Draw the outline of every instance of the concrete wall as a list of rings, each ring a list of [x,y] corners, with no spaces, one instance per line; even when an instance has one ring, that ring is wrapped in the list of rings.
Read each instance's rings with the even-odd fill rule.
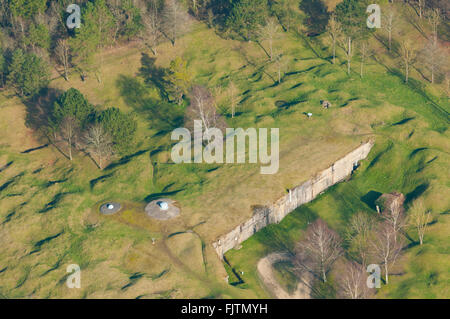
[[[289,193],[278,200],[270,206],[262,206],[254,208],[254,213],[251,218],[237,227],[227,234],[220,237],[213,245],[213,246],[221,259],[224,253],[237,246],[258,231],[270,224],[278,223],[288,214],[301,205],[309,202],[326,189],[331,186],[343,180],[352,173],[359,161],[365,159],[368,155],[374,143],[370,141],[361,145],[356,149],[337,161],[330,167],[317,174],[314,178],[290,190]]]

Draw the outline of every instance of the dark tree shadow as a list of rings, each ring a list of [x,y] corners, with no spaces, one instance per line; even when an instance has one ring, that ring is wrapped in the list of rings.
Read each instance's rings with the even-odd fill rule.
[[[422,184],[418,186],[412,191],[406,195],[405,204],[405,205],[409,205],[411,203],[416,199],[422,195],[429,187],[429,184],[427,183],[422,183]]]
[[[153,84],[159,91],[160,96],[168,101],[168,95],[165,89],[165,80],[164,82],[165,69],[159,67],[155,65],[156,57],[150,57],[147,53],[142,53],[141,62],[141,67],[139,70],[139,75],[144,79],[146,84]]]
[[[307,16],[305,21],[308,31],[308,36],[312,36],[317,35],[324,32],[328,23],[329,15],[327,7],[322,0],[304,0],[300,3],[299,7]]]
[[[152,129],[157,129],[157,135],[163,135],[183,125],[184,115],[183,109],[170,103],[165,100],[159,100],[148,95],[148,88],[138,80],[132,77],[121,75],[116,82],[116,84],[120,91],[121,96],[123,97],[126,103],[138,113],[147,117]],[[153,80],[150,82],[154,83]]]
[[[382,195],[382,193],[375,191],[372,190],[368,192],[368,193],[361,197],[361,200],[368,205],[371,209],[376,210],[376,205],[375,203],[378,198]]]
[[[34,97],[28,100],[23,101],[26,107],[26,113],[27,111],[25,122],[26,126],[32,129],[37,130],[42,130],[47,127],[48,127],[50,115],[52,111],[54,103],[56,100],[63,92],[60,90],[52,88],[47,88],[42,90],[42,92]]]

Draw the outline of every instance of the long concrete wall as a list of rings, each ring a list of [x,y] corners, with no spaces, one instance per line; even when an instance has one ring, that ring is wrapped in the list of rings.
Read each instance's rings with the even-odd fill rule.
[[[373,145],[372,140],[363,144],[342,158],[337,161],[330,167],[317,174],[314,178],[290,190],[289,193],[278,200],[270,206],[263,206],[255,208],[251,218],[237,227],[227,234],[220,237],[213,245],[213,246],[221,259],[225,252],[235,247],[269,224],[278,223],[287,215],[301,205],[310,202],[319,194],[329,187],[340,182],[350,175],[357,166],[359,161],[365,159],[368,155]]]

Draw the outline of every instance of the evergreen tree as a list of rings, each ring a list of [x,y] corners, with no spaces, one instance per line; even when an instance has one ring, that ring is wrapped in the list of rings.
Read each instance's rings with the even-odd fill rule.
[[[342,28],[343,33],[354,40],[360,38],[367,38],[370,34],[372,30],[368,28],[366,22],[368,17],[366,11],[369,4],[369,0],[344,0],[336,6],[335,11],[336,19],[340,24]]]
[[[34,50],[37,46],[38,47],[49,50],[50,46],[50,42],[51,40],[50,36],[49,31],[45,25],[41,24],[36,24],[32,23],[29,28],[28,33],[28,34],[24,39],[24,44],[28,46],[31,46]]]
[[[65,118],[71,117],[78,121],[78,125],[82,128],[85,128],[88,123],[91,119],[95,111],[93,106],[88,102],[81,92],[74,88],[71,88],[61,95],[54,104],[51,121],[53,128],[57,128]]]
[[[117,108],[108,108],[100,113],[97,119],[97,123],[101,124],[107,134],[112,137],[113,146],[116,152],[121,153],[125,153],[130,147],[133,143],[134,138],[137,128],[137,124],[135,120],[131,114],[125,114]]]
[[[140,9],[133,5],[133,1],[129,0],[122,0],[121,8],[125,17],[122,28],[121,33],[122,36],[129,40],[133,37],[137,35],[143,27],[141,14]]]
[[[14,16],[19,17],[27,18],[31,18],[39,12],[45,12],[47,0],[9,0],[9,8]]]
[[[31,96],[37,94],[40,90],[48,85],[50,76],[48,66],[41,58],[31,53],[24,53],[21,49],[17,49],[13,53],[11,62],[8,68],[8,82],[11,87],[13,87],[20,96]]]
[[[242,36],[244,39],[249,40],[253,37],[260,26],[265,24],[266,19],[268,15],[268,9],[267,0],[240,0],[234,4],[231,10],[231,12],[227,20],[227,25],[230,30]]]

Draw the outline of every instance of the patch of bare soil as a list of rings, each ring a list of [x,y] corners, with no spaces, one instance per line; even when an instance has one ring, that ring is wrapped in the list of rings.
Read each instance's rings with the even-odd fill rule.
[[[263,258],[259,260],[257,267],[258,273],[263,283],[266,288],[275,298],[282,299],[310,299],[311,290],[308,284],[311,278],[302,278],[299,283],[296,290],[293,294],[289,294],[279,283],[275,277],[273,270],[273,264],[277,262],[289,259],[289,255],[282,253],[272,253]]]

